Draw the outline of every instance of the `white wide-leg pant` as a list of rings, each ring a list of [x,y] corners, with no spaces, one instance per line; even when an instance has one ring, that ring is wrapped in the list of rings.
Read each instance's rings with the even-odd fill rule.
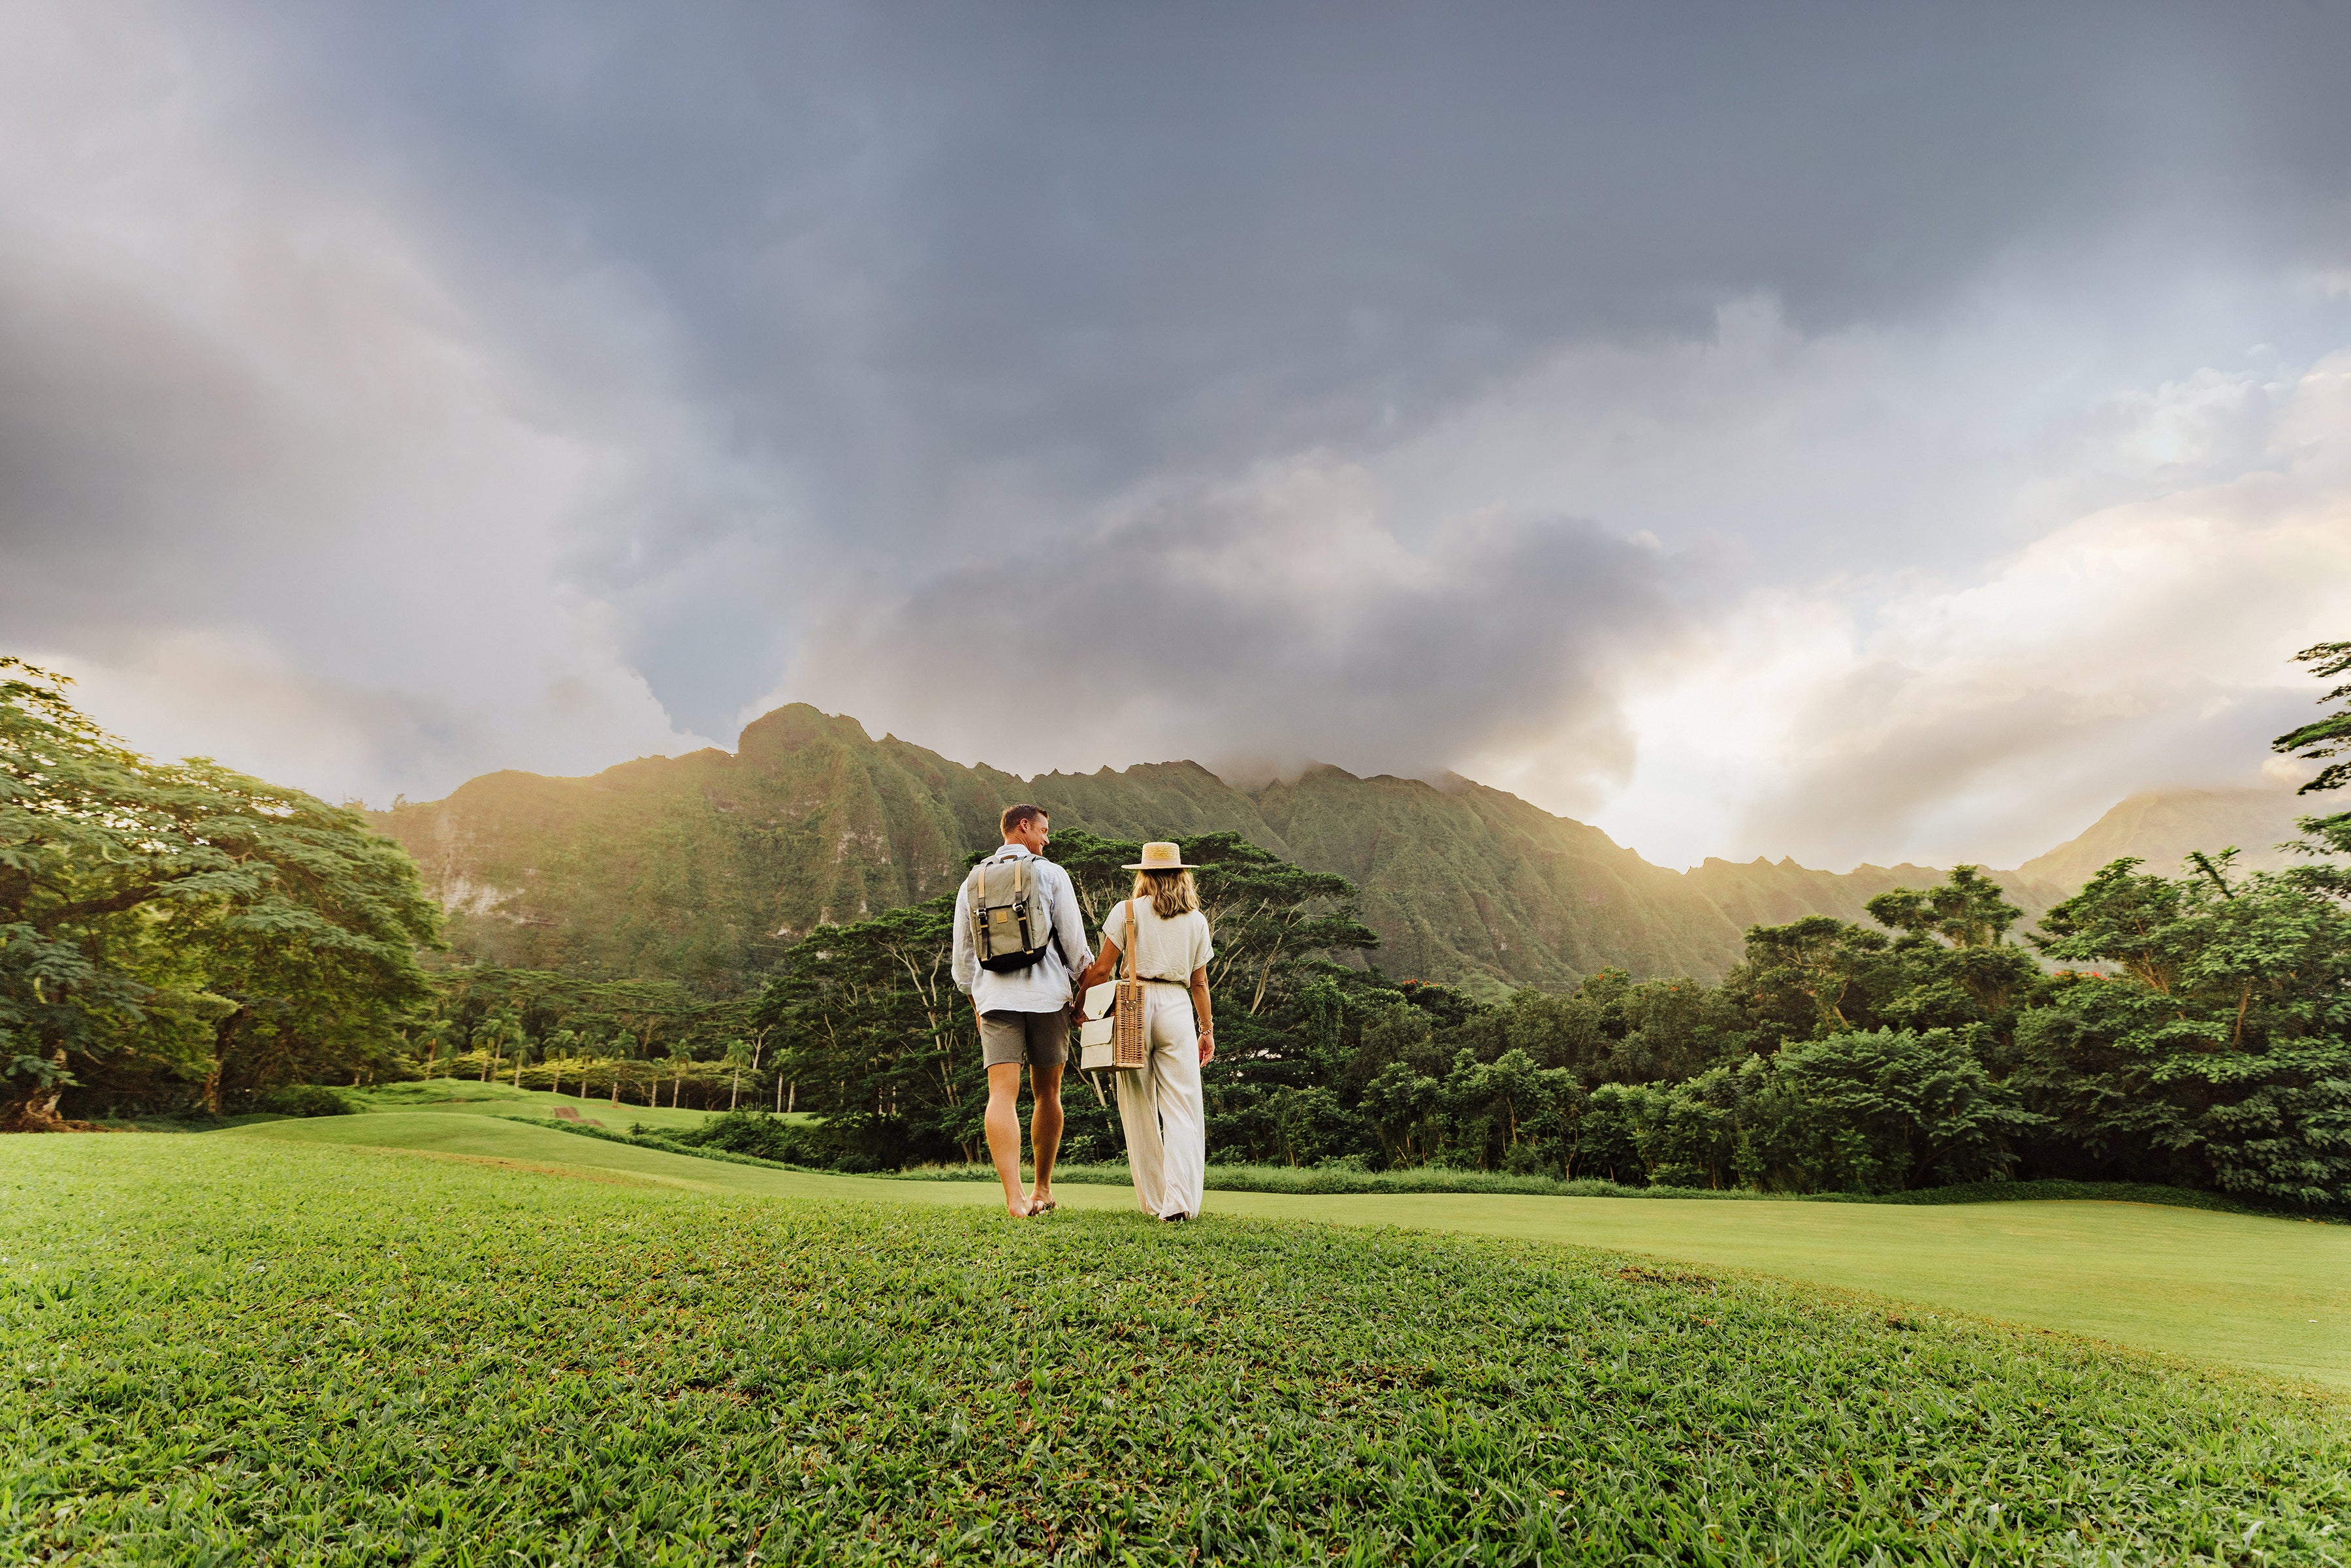
[[[1145,1016],[1151,1054],[1144,1068],[1113,1073],[1133,1180],[1141,1209],[1157,1217],[1196,1216],[1200,1210],[1205,1167],[1205,1113],[1196,1028],[1189,990],[1174,985],[1152,984],[1145,987]]]

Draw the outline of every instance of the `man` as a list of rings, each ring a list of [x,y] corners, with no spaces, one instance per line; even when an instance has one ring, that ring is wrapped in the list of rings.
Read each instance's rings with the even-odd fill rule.
[[[990,1093],[984,1124],[990,1155],[1004,1187],[1008,1214],[1021,1218],[1057,1207],[1050,1183],[1063,1123],[1060,1087],[1068,1050],[1075,976],[1092,962],[1078,896],[1066,870],[1040,858],[1050,841],[1048,812],[1038,806],[1020,804],[1006,808],[999,818],[1003,847],[980,866],[1027,859],[1040,935],[1050,931],[1042,953],[1021,967],[982,967],[975,937],[972,904],[979,870],[967,877],[956,898],[952,970],[956,987],[973,998]],[[1022,1065],[1029,1067],[1033,1103],[1030,1135],[1036,1170],[1034,1193],[1024,1193],[1020,1179],[1018,1097]]]

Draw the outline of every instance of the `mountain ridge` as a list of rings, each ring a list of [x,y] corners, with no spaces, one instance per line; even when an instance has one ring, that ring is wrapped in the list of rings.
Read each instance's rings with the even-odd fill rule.
[[[404,843],[449,915],[453,946],[476,961],[683,979],[722,989],[743,986],[818,925],[853,921],[951,889],[969,852],[994,843],[1000,806],[1021,798],[1047,807],[1057,825],[1128,840],[1234,831],[1301,864],[1345,875],[1360,888],[1365,922],[1383,938],[1374,958],[1392,976],[1448,981],[1486,994],[1521,985],[1564,987],[1604,967],[1714,980],[1739,958],[1745,929],[1818,914],[1860,922],[1867,899],[1892,887],[1938,882],[1942,870],[1907,864],[1828,873],[1792,862],[1709,860],[1681,872],[1654,865],[1603,831],[1473,780],[1359,777],[1325,763],[1244,789],[1189,759],[1024,778],[985,765],[966,766],[891,734],[875,740],[855,718],[794,703],[746,725],[736,749],[637,758],[576,779],[503,770],[470,779],[444,800],[369,813],[378,830]],[[1993,873],[2031,919],[2074,888],[2023,870]]]

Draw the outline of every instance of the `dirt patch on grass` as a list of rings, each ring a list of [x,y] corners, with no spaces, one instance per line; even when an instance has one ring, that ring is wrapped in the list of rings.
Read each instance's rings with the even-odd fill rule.
[[[1709,1277],[1691,1272],[1654,1268],[1635,1264],[1621,1268],[1616,1272],[1616,1277],[1630,1282],[1674,1286],[1712,1292],[1717,1287],[1717,1281]]]

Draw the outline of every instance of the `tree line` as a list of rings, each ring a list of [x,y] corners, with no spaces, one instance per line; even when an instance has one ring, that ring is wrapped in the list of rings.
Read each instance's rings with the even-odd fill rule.
[[[2178,876],[2118,861],[2017,940],[2017,912],[1977,867],[1870,901],[1868,925],[1818,916],[1748,932],[1743,959],[1719,985],[1602,971],[1566,994],[1522,989],[1497,1002],[1383,973],[1346,881],[1290,864],[1229,832],[1185,839],[1215,931],[1219,1057],[1207,1073],[1212,1159],[1385,1168],[1437,1166],[1676,1186],[1876,1193],[2011,1176],[2171,1182],[2304,1207],[2351,1207],[2351,814],[2304,819],[2304,864],[2245,874],[2226,852],[2195,856]],[[198,760],[163,765],[135,756],[74,711],[57,676],[0,659],[0,1125],[45,1125],[65,1117],[245,1110],[277,1087],[457,1074],[627,1103],[799,1109],[822,1120],[785,1138],[794,1157],[854,1170],[980,1158],[984,1082],[969,1007],[949,978],[951,895],[810,934],[757,987],[716,997],[666,981],[441,965],[437,912],[404,853],[350,812]],[[1140,846],[1062,829],[1054,842],[1097,931]],[[1122,1157],[1104,1085],[1072,1075],[1066,1159]],[[2349,706],[2278,743],[2321,762],[2351,747]],[[2351,671],[2351,643],[2305,653],[2322,675]],[[2346,783],[2346,765],[2329,762],[2310,788]]]
[[[2220,853],[2171,878],[2119,861],[2049,914],[2027,943],[2010,936],[2019,912],[1979,868],[1960,867],[1937,888],[1891,891],[1869,902],[1870,926],[1819,916],[1750,931],[1743,960],[1718,985],[1600,972],[1566,995],[1522,989],[1496,1003],[1333,959],[1372,948],[1344,883],[1297,872],[1228,834],[1184,841],[1211,903],[1249,912],[1217,927],[1219,1056],[1207,1071],[1211,1160],[1384,1169],[1433,1166],[1647,1185],[1872,1193],[2029,1176],[2159,1182],[2312,1207],[2351,1207],[2351,883],[2335,862],[2245,875]],[[782,1063],[831,1132],[797,1153],[855,1169],[977,1156],[984,1090],[967,1007],[945,981],[951,903],[944,900],[810,936],[758,1005],[787,1038]],[[1071,1093],[1068,1158],[1118,1157],[1115,1121],[1091,1084]],[[2351,854],[2351,813],[2307,822],[2314,854]],[[1072,834],[1084,859],[1117,863],[1136,847]]]
[[[1206,1073],[1212,1160],[1390,1168],[1442,1166],[1648,1185],[1874,1193],[2007,1178],[2102,1179],[2187,1185],[2294,1207],[2351,1207],[2351,812],[2304,818],[2301,863],[2281,873],[2240,873],[2230,852],[2195,855],[2176,877],[2118,860],[2016,941],[2017,910],[1979,867],[1959,867],[1937,888],[1893,890],[1867,903],[1868,926],[1820,916],[1749,931],[1742,961],[1718,985],[1602,971],[1565,996],[1530,989],[1485,1004],[1451,987],[1391,979],[1366,959],[1375,946],[1343,879],[1304,872],[1228,833],[1180,841],[1198,873],[1219,950],[1211,972],[1220,1052]],[[793,950],[756,1010],[785,1040],[779,1059],[830,1130],[797,1152],[853,1169],[978,1156],[984,1094],[970,1014],[947,977],[951,896],[810,936]],[[1096,928],[1139,846],[1063,831],[1055,841]],[[2305,792],[2350,781],[2351,706],[2280,738],[2276,748],[2325,764]],[[1118,1136],[1099,1083],[1070,1095],[1066,1158],[1119,1157]],[[2299,656],[2323,677],[2351,672],[2351,643],[2324,643]]]

